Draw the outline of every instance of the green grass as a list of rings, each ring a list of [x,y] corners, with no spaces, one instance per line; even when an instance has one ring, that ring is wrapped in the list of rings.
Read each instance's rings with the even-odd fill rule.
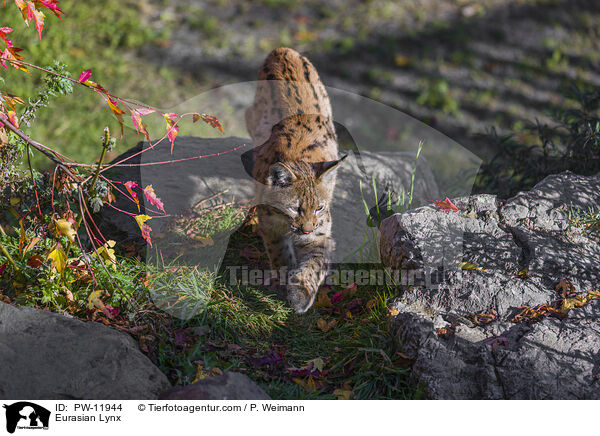
[[[178,331],[185,332],[205,325],[207,334],[197,339],[190,332],[190,341],[182,346],[163,340],[159,354],[159,365],[175,384],[188,384],[194,380],[199,366],[207,370],[215,368],[245,373],[257,382],[275,399],[334,399],[334,390],[349,386],[355,399],[400,399],[413,398],[417,394],[408,384],[408,370],[404,358],[399,355],[400,346],[391,329],[387,306],[397,294],[397,290],[364,285],[353,296],[330,308],[316,306],[304,315],[295,315],[278,299],[264,290],[243,286],[224,287],[220,282],[198,283],[195,272],[176,272],[176,282],[187,288],[181,295],[177,291],[180,286],[166,286],[176,300],[178,296],[190,296],[190,288],[200,289],[202,310],[192,319],[176,321]],[[311,374],[306,368],[313,359],[322,359],[324,363],[323,371]],[[323,332],[316,326],[320,319],[330,322],[336,319],[337,325],[329,331]],[[362,303],[350,318],[345,312],[347,305],[359,298]],[[344,288],[335,287],[327,292],[330,297]],[[304,368],[305,374],[295,374],[294,369]],[[372,307],[365,309],[364,304],[372,300]],[[210,290],[208,299],[206,290]]]

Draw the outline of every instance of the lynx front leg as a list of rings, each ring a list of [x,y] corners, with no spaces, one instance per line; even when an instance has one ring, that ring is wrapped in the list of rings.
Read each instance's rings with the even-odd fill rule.
[[[312,306],[321,284],[324,280],[327,273],[330,260],[330,256],[334,246],[332,240],[329,238],[322,241],[305,246],[302,244],[296,244],[296,250],[299,260],[298,268],[290,272],[287,289],[288,293],[287,298],[293,309],[298,313],[304,313]]]
[[[275,286],[279,281],[279,277],[285,277],[285,271],[295,268],[297,264],[295,251],[292,243],[286,232],[288,225],[279,215],[267,207],[263,206],[258,208],[259,220],[259,228],[262,235],[263,242],[268,256],[271,270],[271,276],[276,279],[270,283]]]

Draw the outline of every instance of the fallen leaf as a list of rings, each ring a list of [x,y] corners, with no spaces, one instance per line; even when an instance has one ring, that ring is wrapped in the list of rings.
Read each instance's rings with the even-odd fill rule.
[[[524,270],[520,270],[517,274],[517,278],[518,277],[522,279],[526,279],[531,277],[531,275],[529,274],[527,269],[522,269]]]
[[[497,313],[494,309],[490,309],[490,313],[485,313],[473,315],[471,318],[474,324],[477,325],[484,325],[489,323],[496,319]]]
[[[480,266],[479,265],[468,262],[461,262],[460,264],[460,268],[463,270],[471,271],[473,270],[477,270],[485,272],[488,272]]]
[[[403,67],[408,65],[411,63],[411,59],[405,56],[399,54],[395,54],[394,58],[394,62],[396,66]]]
[[[442,328],[437,328],[436,331],[437,335],[442,338],[447,339],[451,338],[455,333],[455,326],[451,325],[450,326]]]
[[[373,298],[373,299],[368,300],[365,306],[367,310],[371,310],[377,303],[377,300]]]
[[[304,388],[306,391],[310,392],[314,392],[316,389],[316,384],[314,379],[311,374],[308,378],[309,379],[303,380],[298,378],[294,378],[293,381]]]
[[[433,202],[437,207],[445,211],[457,211],[459,210],[452,202],[447,196],[444,201],[440,201],[438,200]]]
[[[320,372],[322,372],[324,367],[324,362],[322,358],[317,358],[310,360],[306,361],[306,365],[311,365],[312,363],[312,368]]]
[[[321,288],[317,296],[317,300],[314,304],[315,307],[332,307],[332,303],[330,299],[327,294],[326,288]]]
[[[212,246],[214,245],[214,241],[210,235],[206,233],[206,236],[194,235],[193,238],[194,240],[199,242],[198,246],[203,247]]]
[[[559,281],[560,282],[556,285],[555,289],[563,299],[567,298],[567,296],[575,292],[575,288],[568,279],[564,278]]]
[[[336,398],[336,400],[350,400],[351,398],[352,392],[351,390],[339,389],[334,389],[333,394]]]
[[[394,306],[386,308],[388,309],[387,314],[389,316],[395,316],[399,314],[400,313],[398,309]]]
[[[332,320],[328,322],[325,319],[321,318],[317,321],[317,328],[323,332],[324,333],[326,333],[332,329],[337,324],[337,320]]]

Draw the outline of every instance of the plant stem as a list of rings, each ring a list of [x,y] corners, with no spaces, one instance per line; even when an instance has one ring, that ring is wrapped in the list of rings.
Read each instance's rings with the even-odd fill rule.
[[[0,240],[0,250],[7,259],[12,266],[15,271],[16,276],[18,273],[20,276],[20,269],[8,251],[4,246]],[[0,233],[2,233],[2,235],[6,235],[5,231],[4,230],[0,224]]]
[[[110,141],[110,131],[108,127],[105,127],[104,132],[103,144],[103,148],[101,153],[96,171],[90,185],[89,192],[92,192],[98,179],[101,172],[102,165],[104,161],[109,145]],[[76,223],[76,231],[81,226],[85,212],[81,206],[80,209],[80,214]],[[69,241],[65,252],[68,256],[71,246],[71,241]],[[81,183],[78,189],[82,190],[81,189]]]
[[[94,190],[95,185],[100,174],[103,162],[110,143],[110,131],[108,127],[105,127],[104,132],[104,136],[103,147],[96,172],[91,182],[90,191]]]

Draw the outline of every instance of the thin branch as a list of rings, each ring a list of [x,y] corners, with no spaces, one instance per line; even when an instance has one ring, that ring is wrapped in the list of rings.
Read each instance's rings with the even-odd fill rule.
[[[39,151],[51,160],[58,166],[67,174],[75,180],[82,178],[76,175],[57,157],[51,153],[49,148],[45,146],[30,138],[24,133],[7,120],[1,117],[0,118],[0,122],[8,129],[14,133],[22,140],[27,144]]]

